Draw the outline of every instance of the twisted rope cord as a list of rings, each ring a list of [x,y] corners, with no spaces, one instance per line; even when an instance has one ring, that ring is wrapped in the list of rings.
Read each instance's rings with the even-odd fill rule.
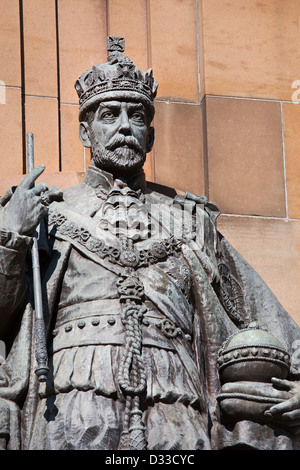
[[[144,391],[146,384],[146,376],[143,362],[141,354],[142,346],[142,334],[140,325],[143,318],[143,310],[142,306],[129,304],[123,309],[121,318],[124,325],[126,333],[125,342],[125,347],[120,366],[118,378],[120,387],[126,395],[139,395]]]
[[[146,387],[146,377],[144,365],[142,357],[142,334],[141,325],[146,308],[140,304],[143,292],[139,283],[136,284],[137,291],[135,291],[129,281],[128,297],[126,297],[122,284],[130,279],[130,275],[123,277],[119,284],[119,291],[122,300],[125,304],[122,310],[121,320],[125,328],[125,343],[124,350],[119,369],[118,380],[121,389],[124,393],[126,397],[126,401],[123,428],[120,445],[120,449],[141,450],[146,450],[145,427],[141,419],[142,413],[140,410],[140,396],[144,391]]]

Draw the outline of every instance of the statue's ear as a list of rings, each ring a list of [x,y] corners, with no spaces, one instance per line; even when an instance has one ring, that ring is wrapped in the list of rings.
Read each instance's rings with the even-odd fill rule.
[[[151,125],[149,128],[147,144],[146,145],[146,152],[149,153],[152,149],[154,142],[155,135],[154,130],[154,129]]]
[[[91,146],[91,144],[89,136],[89,125],[87,122],[83,121],[79,123],[79,136],[81,141],[84,146],[90,148]]]

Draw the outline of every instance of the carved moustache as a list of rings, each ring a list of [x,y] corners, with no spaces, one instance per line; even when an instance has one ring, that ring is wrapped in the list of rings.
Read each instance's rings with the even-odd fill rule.
[[[105,147],[107,151],[108,150],[113,151],[118,148],[126,146],[133,149],[137,152],[141,154],[145,151],[143,149],[140,145],[136,138],[132,136],[124,136],[120,135],[115,137],[111,139]]]

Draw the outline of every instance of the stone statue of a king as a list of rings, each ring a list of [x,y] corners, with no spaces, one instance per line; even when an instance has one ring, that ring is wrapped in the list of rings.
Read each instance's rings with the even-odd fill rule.
[[[75,85],[79,98],[79,136],[84,146],[91,149],[91,161],[83,183],[63,191],[35,182],[44,170],[43,164],[30,171],[16,188],[12,188],[0,199],[0,339],[6,343],[7,355],[0,363],[0,447],[6,449],[68,450],[72,449],[131,450],[280,449],[300,449],[300,376],[295,359],[295,345],[299,344],[300,330],[260,277],[216,229],[218,208],[203,196],[187,193],[183,196],[168,188],[146,183],[143,166],[154,140],[153,117],[157,84],[150,70],[143,72],[125,54],[121,38],[109,38],[109,53],[107,63],[94,66],[79,77]],[[34,274],[30,256],[34,235],[37,228],[43,316],[47,362],[42,379],[36,372],[40,337],[36,326],[33,281]]]

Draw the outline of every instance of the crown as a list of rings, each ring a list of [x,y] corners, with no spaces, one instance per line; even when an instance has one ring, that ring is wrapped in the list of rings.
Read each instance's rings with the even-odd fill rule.
[[[77,80],[75,84],[75,88],[79,98],[79,118],[81,121],[87,110],[98,102],[114,99],[123,99],[137,101],[141,102],[151,111],[151,120],[154,115],[154,99],[156,95],[158,84],[153,78],[152,69],[144,72],[134,65],[131,59],[123,54],[124,50],[125,42],[124,38],[108,36],[107,41],[107,48],[109,53],[107,63],[94,66],[82,74]]]

